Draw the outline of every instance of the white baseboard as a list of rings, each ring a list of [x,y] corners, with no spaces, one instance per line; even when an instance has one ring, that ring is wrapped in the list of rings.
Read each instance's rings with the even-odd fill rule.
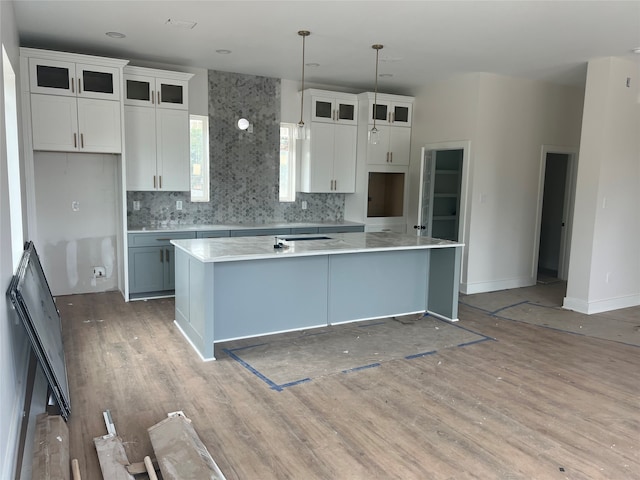
[[[529,277],[520,277],[516,278],[507,279],[483,282],[469,283],[461,283],[460,288],[461,293],[469,295],[472,294],[489,292],[524,287],[531,286],[536,284],[536,280]]]
[[[640,294],[632,295],[600,300],[589,302],[590,301],[569,297],[565,297],[563,301],[563,308],[585,314],[592,314],[605,312],[619,309],[632,307],[640,305]]]

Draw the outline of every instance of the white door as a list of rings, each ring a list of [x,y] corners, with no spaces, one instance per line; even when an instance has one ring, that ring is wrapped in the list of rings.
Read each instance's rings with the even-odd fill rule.
[[[120,102],[116,101],[100,100],[88,98],[77,98],[78,118],[78,127],[80,139],[80,150],[88,152],[109,153],[122,153],[121,142]]]
[[[155,108],[124,105],[125,123],[126,182],[127,190],[134,191],[152,191],[156,189],[157,182],[156,163],[156,129]]]
[[[31,94],[32,129],[34,150],[67,151],[77,151],[79,143],[78,133],[77,105],[75,97],[40,94]]]
[[[189,126],[189,111],[156,108],[157,136],[157,153],[158,189],[168,191],[190,191],[190,149]]]

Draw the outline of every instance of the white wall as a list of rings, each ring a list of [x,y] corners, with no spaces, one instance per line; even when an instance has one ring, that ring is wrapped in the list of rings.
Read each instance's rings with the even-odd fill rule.
[[[34,164],[37,220],[38,226],[36,244],[53,296],[104,291],[117,289],[118,273],[116,251],[116,234],[119,220],[116,197],[118,179],[117,168],[120,155],[50,152],[34,152]],[[106,266],[106,278],[93,279],[93,266]],[[76,212],[72,208],[72,202],[77,202],[79,208]]]
[[[564,306],[585,313],[593,313],[640,304],[640,250],[637,245],[640,234],[640,122],[640,104],[638,100],[638,64],[620,58],[604,58],[589,62],[585,95],[576,196],[576,203],[569,269],[569,281]],[[627,88],[627,78],[631,80]]]
[[[578,146],[579,142],[583,90],[509,77],[483,73],[463,76],[422,89],[416,97],[412,137],[411,184],[410,203],[412,211],[417,211],[420,149],[424,144],[458,140],[470,140],[469,171],[470,177],[467,208],[468,224],[464,239],[466,254],[462,275],[462,292],[475,293],[535,284],[534,254],[538,204],[540,159],[542,145]]]
[[[15,472],[19,430],[21,425],[26,388],[28,357],[30,350],[24,328],[11,309],[4,293],[8,287],[13,271],[11,244],[10,207],[8,201],[7,151],[5,131],[5,116],[0,114],[0,246],[0,289],[3,293],[0,298],[0,403],[2,410],[0,417],[0,478],[13,478]],[[19,62],[18,39],[12,2],[1,1],[0,6],[0,36],[19,83]],[[4,85],[0,90],[0,109],[5,112]],[[4,69],[0,61],[0,79],[4,79]],[[20,99],[18,95],[17,102],[20,109]]]

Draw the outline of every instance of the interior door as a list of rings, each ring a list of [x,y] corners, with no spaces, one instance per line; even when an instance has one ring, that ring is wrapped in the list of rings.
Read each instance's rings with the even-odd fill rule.
[[[427,150],[423,147],[421,153],[421,162],[420,189],[418,207],[418,214],[419,224],[413,226],[419,236],[431,236],[432,218],[433,214],[432,210],[433,192],[434,187],[432,182],[435,160],[435,151],[431,150]]]

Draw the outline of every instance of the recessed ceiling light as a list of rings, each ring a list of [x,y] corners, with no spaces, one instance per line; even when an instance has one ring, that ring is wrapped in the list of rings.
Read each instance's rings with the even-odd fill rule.
[[[216,49],[215,52],[222,55],[226,55],[232,53],[232,51],[227,49]]]
[[[305,66],[312,68],[318,67],[321,65],[318,63],[306,63]]]
[[[111,31],[110,32],[106,32],[105,35],[109,37],[119,39],[124,38],[127,36],[124,34],[119,32]]]
[[[178,28],[189,29],[193,29],[197,24],[197,22],[184,20],[168,19],[165,23],[165,24]]]

